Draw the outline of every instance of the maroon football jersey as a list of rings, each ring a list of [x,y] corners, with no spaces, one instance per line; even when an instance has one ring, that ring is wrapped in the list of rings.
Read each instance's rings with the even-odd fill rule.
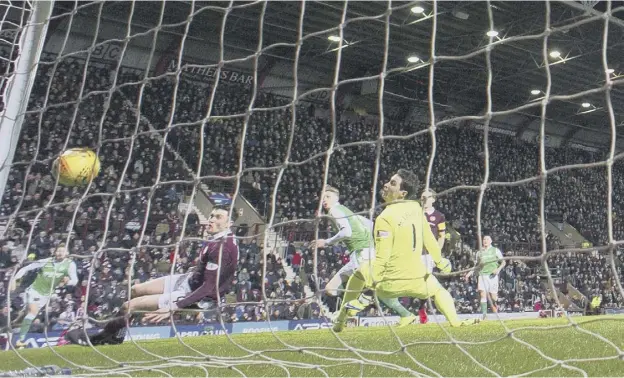
[[[429,224],[433,234],[437,240],[441,235],[441,233],[446,231],[445,217],[439,210],[435,209],[430,213],[425,212],[425,216]],[[426,249],[424,249],[424,252],[427,253]]]
[[[199,258],[198,266],[189,279],[189,286],[193,291],[185,297],[177,300],[176,304],[180,309],[196,303],[206,298],[217,300],[218,295],[224,295],[229,289],[236,274],[236,270],[239,258],[239,250],[237,242],[233,234],[229,231],[215,235],[213,239],[207,241],[202,248]]]
[[[435,209],[431,214],[425,212],[425,215],[433,233],[436,239],[439,239],[441,233],[445,231],[446,229],[445,217],[439,210]]]

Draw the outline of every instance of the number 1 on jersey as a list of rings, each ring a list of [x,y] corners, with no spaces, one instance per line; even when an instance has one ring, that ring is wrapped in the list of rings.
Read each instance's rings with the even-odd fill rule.
[[[414,223],[413,225],[412,223],[413,240],[413,250],[415,253],[416,249],[416,231]]]

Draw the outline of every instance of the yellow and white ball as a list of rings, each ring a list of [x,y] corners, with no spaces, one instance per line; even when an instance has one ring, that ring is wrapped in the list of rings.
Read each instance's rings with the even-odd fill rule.
[[[68,186],[82,186],[86,185],[98,175],[100,170],[100,162],[95,152],[86,148],[73,148],[65,151],[53,162],[52,169],[53,178],[58,176],[58,182],[63,185]]]

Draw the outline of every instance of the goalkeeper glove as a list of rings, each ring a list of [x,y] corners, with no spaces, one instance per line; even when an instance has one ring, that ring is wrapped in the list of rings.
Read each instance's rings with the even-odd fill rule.
[[[437,264],[436,262],[436,267],[443,273],[447,274],[450,273],[452,268],[451,263],[448,259],[444,258],[442,258]]]

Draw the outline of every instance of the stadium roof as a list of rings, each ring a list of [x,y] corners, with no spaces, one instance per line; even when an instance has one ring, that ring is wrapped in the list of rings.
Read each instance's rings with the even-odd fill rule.
[[[609,73],[605,72],[603,54],[606,2],[593,2],[594,7],[585,8],[581,2],[521,2],[497,1],[489,3],[481,1],[441,2],[337,2],[333,1],[301,2],[219,2],[211,1],[167,3],[162,24],[175,24],[187,19],[192,6],[195,11],[188,35],[218,42],[225,14],[224,45],[252,52],[258,40],[259,20],[263,20],[263,46],[273,45],[265,55],[293,61],[299,28],[304,37],[299,56],[299,64],[335,70],[337,41],[327,40],[330,35],[338,35],[343,16],[346,21],[342,30],[344,45],[341,52],[340,80],[379,74],[388,48],[386,92],[417,99],[416,93],[426,91],[429,75],[429,64],[408,63],[407,57],[416,55],[428,63],[432,44],[433,25],[435,20],[435,55],[448,57],[435,62],[435,102],[451,106],[456,114],[481,114],[486,107],[488,73],[492,74],[491,97],[494,111],[510,109],[533,102],[539,106],[524,109],[509,118],[505,127],[522,132],[529,127],[534,128],[541,112],[537,95],[531,95],[532,90],[546,91],[548,66],[552,85],[549,94],[562,96],[595,90],[582,96],[552,101],[547,106],[548,130],[568,140],[572,138],[586,140],[592,144],[609,144],[611,127],[606,92],[602,89],[608,74],[614,82],[610,95],[616,126],[624,126],[624,93],[622,89],[624,70],[624,2],[611,2],[613,14],[609,17],[606,50]],[[162,10],[149,2],[134,2],[135,19],[146,25],[157,25]],[[102,13],[114,18],[127,13],[132,2],[112,2],[103,6]],[[486,60],[489,38],[485,33],[491,29],[498,31],[490,50],[491,71],[487,69]],[[559,58],[544,57],[544,48],[549,52],[556,49],[562,54]],[[182,32],[183,26],[162,29],[169,32]],[[424,13],[415,14],[410,10],[415,6],[423,7]],[[545,32],[546,16],[549,12],[550,33]],[[437,7],[437,17],[433,16],[433,6]],[[217,7],[230,8],[226,13]],[[390,42],[386,45],[386,31]]]

